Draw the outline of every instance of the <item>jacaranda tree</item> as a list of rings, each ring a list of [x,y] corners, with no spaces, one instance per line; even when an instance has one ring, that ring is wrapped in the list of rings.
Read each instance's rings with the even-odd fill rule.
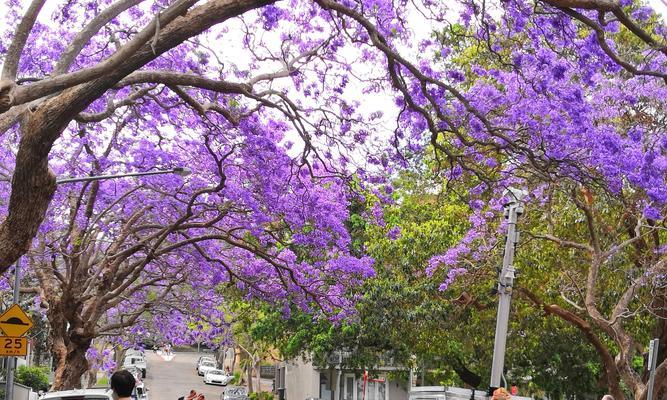
[[[267,0],[140,0],[47,2],[9,0],[2,33],[0,91],[0,129],[3,133],[4,218],[0,227],[0,273],[28,251],[39,231],[43,238],[33,258],[55,259],[56,279],[82,291],[75,294],[86,316],[104,311],[106,299],[94,297],[106,285],[114,294],[155,279],[166,267],[165,280],[179,282],[182,264],[196,280],[201,268],[223,280],[236,280],[234,267],[241,270],[241,284],[251,295],[294,302],[306,309],[315,306],[332,313],[344,306],[345,284],[371,273],[369,260],[350,257],[344,224],[350,192],[346,183],[376,184],[430,145],[446,178],[468,182],[473,227],[460,244],[432,262],[431,268],[453,265],[451,278],[463,272],[456,260],[486,254],[490,241],[477,246],[492,220],[501,218],[501,193],[507,185],[528,187],[536,200],[555,184],[584,215],[589,230],[584,243],[547,232],[540,237],[587,253],[584,315],[615,342],[621,354],[604,359],[613,394],[622,397],[619,379],[640,399],[647,385],[630,366],[637,344],[623,326],[627,309],[640,287],[658,288],[667,265],[659,239],[643,249],[656,256],[642,258],[642,274],[619,292],[617,307],[607,313],[597,302],[598,278],[610,258],[660,229],[667,200],[664,113],[666,70],[665,26],[648,9],[624,0],[531,0],[423,2],[372,0],[271,1]],[[110,183],[58,189],[54,175],[125,171],[177,165],[191,162],[195,173],[186,181],[148,181],[142,189]],[[622,211],[634,228],[604,242],[588,196],[594,192],[631,200]],[[422,40],[410,29],[430,26],[438,33],[448,29],[490,56],[464,67],[438,35]],[[63,324],[84,346],[90,334],[74,317]],[[658,382],[667,374],[667,363],[661,362]],[[86,278],[75,270],[90,265]],[[394,98],[374,105],[374,98]]]

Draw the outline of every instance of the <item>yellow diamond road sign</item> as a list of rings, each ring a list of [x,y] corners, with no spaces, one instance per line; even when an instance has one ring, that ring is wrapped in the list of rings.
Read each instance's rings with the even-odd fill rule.
[[[0,316],[0,327],[6,336],[18,337],[24,335],[33,325],[33,323],[26,313],[21,308],[18,304],[14,304]]]

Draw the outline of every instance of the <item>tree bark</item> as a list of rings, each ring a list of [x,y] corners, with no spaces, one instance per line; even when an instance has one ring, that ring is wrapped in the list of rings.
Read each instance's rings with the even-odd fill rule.
[[[81,380],[83,374],[87,372],[89,366],[86,357],[86,352],[90,346],[92,339],[78,338],[76,341],[66,337],[59,337],[54,339],[53,351],[55,358],[55,368],[54,381],[51,389],[56,391],[61,390],[69,390],[82,387]]]
[[[249,357],[249,362],[246,364],[247,378],[248,393],[253,393],[254,391],[254,387],[253,383],[252,374],[253,366],[254,362],[252,357]]]
[[[89,364],[86,358],[86,352],[91,347],[93,336],[86,335],[85,326],[81,320],[75,317],[76,311],[81,306],[75,302],[69,300],[66,295],[65,301],[53,299],[50,304],[47,314],[51,327],[52,351],[55,365],[54,380],[51,390],[69,390],[82,387],[82,376],[89,370]]]

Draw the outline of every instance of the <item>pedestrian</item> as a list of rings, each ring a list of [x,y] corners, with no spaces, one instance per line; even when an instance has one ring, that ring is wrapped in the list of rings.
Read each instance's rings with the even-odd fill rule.
[[[110,384],[111,388],[115,395],[118,400],[131,400],[131,395],[133,390],[135,386],[136,381],[134,376],[130,372],[126,370],[121,370],[116,372],[111,376],[110,380]]]
[[[613,396],[606,394],[608,395],[604,395],[601,400],[615,400]]]
[[[189,395],[184,399],[186,400],[194,400],[197,396],[197,392],[194,390],[190,390],[190,391]]]
[[[510,394],[509,393],[505,388],[501,387],[493,391],[493,395],[492,400],[510,400],[511,398]]]

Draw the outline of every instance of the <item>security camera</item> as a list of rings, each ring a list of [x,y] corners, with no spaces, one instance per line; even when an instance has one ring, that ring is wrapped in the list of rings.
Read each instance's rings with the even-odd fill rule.
[[[516,203],[520,203],[524,197],[528,195],[528,192],[525,190],[511,187],[506,189],[503,193],[503,197],[507,197],[507,202],[503,205],[506,206]],[[524,210],[519,211],[517,210],[518,213],[522,213]]]

